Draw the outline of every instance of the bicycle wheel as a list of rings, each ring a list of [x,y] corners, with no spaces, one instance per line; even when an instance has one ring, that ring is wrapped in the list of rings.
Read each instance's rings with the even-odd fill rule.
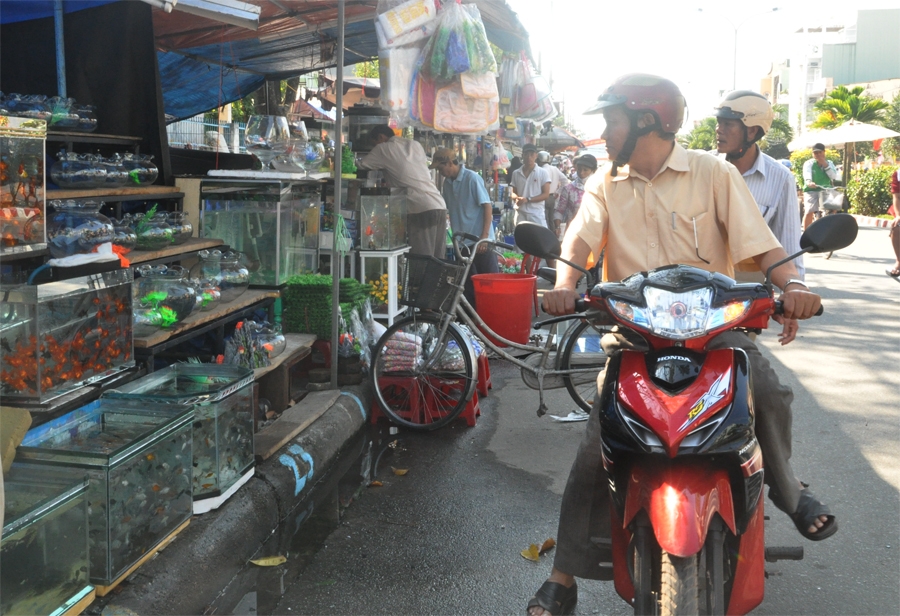
[[[585,372],[567,375],[563,375],[563,382],[574,401],[586,412],[590,412],[597,392],[597,377],[599,373],[605,366],[607,357],[600,345],[600,340],[607,330],[594,327],[590,322],[582,320],[575,325],[573,331],[568,336],[564,344],[559,364],[560,370],[585,370]]]
[[[394,323],[379,340],[372,361],[371,373],[375,396],[383,412],[395,423],[414,430],[427,431],[443,427],[459,416],[472,396],[476,385],[477,367],[471,345],[454,323],[448,328],[445,345],[439,345],[440,323],[439,318],[429,315],[415,314]]]

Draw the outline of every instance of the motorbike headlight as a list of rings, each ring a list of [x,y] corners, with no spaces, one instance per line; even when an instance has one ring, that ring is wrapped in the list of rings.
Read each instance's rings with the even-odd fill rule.
[[[609,305],[618,316],[658,335],[677,340],[682,340],[700,336],[712,330],[734,321],[743,316],[751,304],[749,300],[732,302],[723,306],[714,308],[710,305],[713,295],[713,288],[707,287],[685,292],[672,292],[647,285],[643,292],[647,307],[641,307],[622,300],[610,298]]]

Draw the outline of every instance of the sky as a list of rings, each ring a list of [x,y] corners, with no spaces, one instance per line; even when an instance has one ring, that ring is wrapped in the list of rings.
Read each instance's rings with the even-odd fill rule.
[[[773,63],[789,57],[799,38],[792,34],[802,26],[848,25],[856,23],[856,10],[900,8],[900,0],[858,0],[854,2],[830,0],[768,0],[761,2],[713,2],[709,0],[656,0],[608,2],[604,0],[507,0],[529,33],[533,55],[544,76],[552,80],[555,99],[565,101],[568,119],[589,138],[599,138],[603,128],[602,117],[581,115],[608,85],[619,76],[630,72],[646,72],[668,77],[680,87],[688,103],[689,115],[686,125],[710,115],[722,91],[731,91],[733,80],[738,89],[758,90],[761,78],[768,73]],[[736,50],[737,71],[733,71]]]

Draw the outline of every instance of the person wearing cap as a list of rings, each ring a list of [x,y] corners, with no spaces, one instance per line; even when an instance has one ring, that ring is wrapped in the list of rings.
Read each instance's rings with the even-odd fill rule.
[[[713,114],[717,121],[716,137],[718,155],[736,167],[746,182],[768,226],[788,254],[794,254],[800,251],[800,221],[797,209],[797,192],[796,181],[792,173],[780,163],[760,150],[757,142],[767,133],[774,119],[774,112],[770,103],[763,95],[751,91],[741,90],[728,93],[716,107]],[[735,265],[737,280],[743,282],[764,282],[765,276],[749,258]],[[786,319],[779,340],[783,346],[795,338],[799,327],[796,319]],[[800,280],[806,279],[802,255],[793,260]]]
[[[391,187],[407,189],[407,236],[411,254],[428,255],[443,259],[446,255],[446,206],[432,179],[423,147],[417,141],[395,137],[393,130],[388,125],[376,125],[368,135],[376,145],[362,160],[359,167],[363,169],[378,169],[383,171]]]
[[[684,120],[685,100],[677,86],[668,79],[646,74],[631,74],[618,78],[586,113],[602,113],[607,124],[603,134],[612,162],[588,178],[581,206],[565,235],[554,289],[543,293],[543,310],[552,315],[574,314],[580,273],[562,260],[584,266],[591,251],[598,255],[604,248],[603,280],[619,281],[635,273],[673,264],[685,264],[734,277],[734,264],[751,257],[763,271],[788,257],[766,224],[746,184],[734,166],[707,153],[685,150],[674,139]],[[598,392],[562,500],[552,573],[527,604],[530,616],[572,614],[577,604],[577,578],[612,580],[610,499],[600,436],[600,397],[608,373],[604,370],[598,377]],[[811,540],[825,539],[837,531],[836,519],[795,476],[791,467],[791,389],[782,385],[768,361],[744,332],[728,330],[708,342],[707,349],[741,348],[751,365],[757,439],[762,447],[770,499],[790,516],[798,530]],[[816,314],[822,298],[808,290],[790,261],[773,268],[772,280],[781,290],[785,316],[802,320]],[[646,349],[646,340],[624,327],[602,338],[607,356],[628,349]]]
[[[441,148],[435,151],[430,168],[437,170],[444,179],[441,191],[446,204],[453,233],[464,233],[483,239],[495,240],[492,220],[492,203],[483,180],[478,174],[464,166],[459,160],[453,149]],[[497,255],[488,244],[481,244],[476,253],[466,281],[464,294],[469,303],[475,306],[474,288],[470,277],[475,274],[500,273]]]
[[[585,154],[575,159],[576,176],[573,181],[563,187],[559,193],[553,217],[553,229],[558,236],[562,225],[568,225],[575,217],[581,204],[584,192],[584,182],[597,170],[597,160],[592,154]]]
[[[805,205],[804,212],[803,229],[807,228],[813,221],[815,214],[820,208],[820,199],[822,190],[833,186],[833,182],[837,177],[837,172],[834,164],[825,158],[825,146],[821,143],[816,143],[813,147],[813,158],[806,161],[803,166],[802,171],[804,199]]]

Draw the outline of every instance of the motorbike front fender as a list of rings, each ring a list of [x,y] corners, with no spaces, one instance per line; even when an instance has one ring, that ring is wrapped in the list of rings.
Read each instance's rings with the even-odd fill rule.
[[[734,507],[728,473],[723,469],[708,468],[709,463],[671,460],[664,464],[651,466],[636,465],[631,468],[623,522],[627,526],[642,508],[647,511],[654,534],[661,549],[677,557],[686,557],[699,553],[705,542],[708,528],[714,514],[718,513],[732,533],[736,534]]]

